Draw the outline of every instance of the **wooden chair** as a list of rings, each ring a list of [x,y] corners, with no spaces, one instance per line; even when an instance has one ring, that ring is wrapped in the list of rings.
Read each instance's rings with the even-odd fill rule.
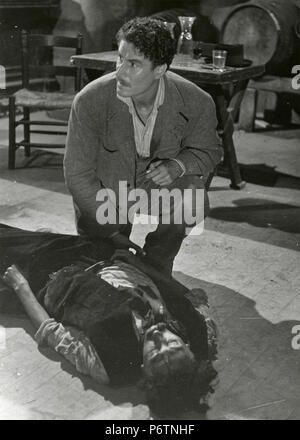
[[[73,48],[78,56],[82,53],[82,44],[83,38],[80,34],[76,37],[71,37],[36,34],[29,34],[23,30],[21,35],[22,59],[22,88],[9,97],[9,146],[8,169],[15,169],[15,162],[16,150],[22,145],[25,150],[25,156],[30,156],[31,152],[31,148],[64,148],[64,144],[55,144],[37,143],[31,142],[31,134],[34,133],[52,135],[65,135],[67,131],[32,130],[31,125],[42,126],[67,126],[67,122],[59,121],[31,120],[30,114],[32,111],[45,110],[70,109],[76,92],[80,90],[81,86],[81,69],[73,66],[59,66],[53,65],[53,48]],[[74,78],[74,93],[65,93],[52,91],[56,84],[56,90],[58,85],[55,75],[71,77]],[[23,124],[24,134],[24,138],[21,142],[16,142],[16,127]],[[44,78],[44,90],[34,90],[34,83],[41,83],[41,77]],[[16,107],[23,107],[23,117],[16,121]],[[33,57],[32,50],[39,55],[44,54],[40,56]]]

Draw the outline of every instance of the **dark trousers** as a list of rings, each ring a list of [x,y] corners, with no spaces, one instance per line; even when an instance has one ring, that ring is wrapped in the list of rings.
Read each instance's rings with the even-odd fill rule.
[[[172,184],[165,188],[169,191],[178,190],[182,196],[174,201],[171,197],[168,214],[162,208],[161,204],[158,208],[158,225],[156,230],[147,235],[144,247],[149,262],[155,267],[169,274],[172,272],[173,262],[180,249],[183,240],[188,235],[189,231],[197,222],[193,224],[187,224],[182,214],[178,216],[176,221],[176,214],[186,212],[195,218],[197,212],[201,214],[198,220],[203,219],[208,215],[209,209],[209,203],[203,180],[199,176],[193,175],[186,175],[175,180]],[[143,176],[137,182],[137,187],[145,190],[148,196],[148,200],[151,201],[151,191],[160,189],[152,180],[148,180]],[[129,222],[128,224],[121,227],[121,232],[125,234],[129,237],[133,225]],[[188,200],[184,198],[184,190],[190,189],[190,197]],[[179,218],[182,221],[176,224]],[[202,194],[200,198],[198,194]],[[151,204],[149,203],[148,209]],[[199,190],[197,194],[196,190]]]

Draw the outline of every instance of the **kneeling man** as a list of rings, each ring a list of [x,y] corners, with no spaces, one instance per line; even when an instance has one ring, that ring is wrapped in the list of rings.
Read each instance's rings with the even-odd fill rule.
[[[216,130],[217,122],[214,103],[211,97],[197,86],[168,70],[175,54],[174,40],[163,22],[146,17],[134,19],[125,24],[117,34],[118,52],[116,71],[95,80],[80,91],[75,98],[70,116],[64,168],[66,183],[73,197],[77,219],[78,231],[96,239],[109,240],[117,248],[137,247],[129,241],[133,215],[126,215],[132,206],[132,200],[124,200],[120,196],[120,183],[124,183],[129,192],[138,189],[149,195],[155,190],[177,190],[177,195],[183,195],[184,190],[190,189],[191,197],[176,197],[171,200],[169,211],[171,221],[167,221],[159,202],[157,207],[150,206],[158,213],[159,223],[157,230],[147,235],[144,250],[150,263],[170,274],[173,262],[188,231],[186,218],[194,218],[199,222],[207,215],[208,205],[205,183],[223,156]],[[101,205],[108,202],[103,195],[103,190],[116,214],[116,221],[105,222]],[[200,203],[201,215],[194,215]],[[197,190],[202,191],[202,197],[196,198]],[[185,215],[178,221],[178,210]]]

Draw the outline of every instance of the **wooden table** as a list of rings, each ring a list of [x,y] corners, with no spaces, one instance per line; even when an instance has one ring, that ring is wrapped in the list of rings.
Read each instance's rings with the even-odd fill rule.
[[[176,55],[171,67],[171,70],[181,75],[209,92],[215,101],[219,123],[218,130],[222,138],[224,151],[224,160],[222,165],[219,170],[223,176],[226,169],[229,174],[231,181],[231,187],[235,189],[242,189],[245,184],[242,180],[233,141],[234,122],[238,114],[243,97],[250,79],[263,75],[265,70],[264,65],[258,65],[240,68],[235,68],[227,67],[225,71],[221,72],[213,70],[212,66],[207,64],[203,64],[196,60],[192,60],[188,62]],[[106,52],[87,54],[71,57],[71,63],[82,68],[100,70],[104,72],[109,72],[115,69],[115,65],[117,58],[117,51]]]

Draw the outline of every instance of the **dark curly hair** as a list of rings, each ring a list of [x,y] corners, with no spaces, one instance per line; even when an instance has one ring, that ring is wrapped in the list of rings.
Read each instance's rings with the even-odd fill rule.
[[[162,21],[148,17],[137,17],[124,24],[118,32],[116,36],[118,44],[121,40],[125,40],[130,43],[131,43],[147,58],[153,62],[153,68],[162,65],[166,63],[168,69],[171,64],[175,54],[175,43],[169,31]]]
[[[199,363],[194,359],[187,358],[183,358],[181,363],[176,366],[171,362],[167,373],[160,376],[157,371],[153,377],[144,377],[144,388],[146,392],[146,397],[151,409],[157,414],[165,416],[173,416],[191,410],[197,410],[201,409],[201,399],[205,398],[210,393],[214,393],[214,390],[210,383],[216,379],[217,373],[210,361],[203,361]],[[204,410],[208,409],[205,406]]]

